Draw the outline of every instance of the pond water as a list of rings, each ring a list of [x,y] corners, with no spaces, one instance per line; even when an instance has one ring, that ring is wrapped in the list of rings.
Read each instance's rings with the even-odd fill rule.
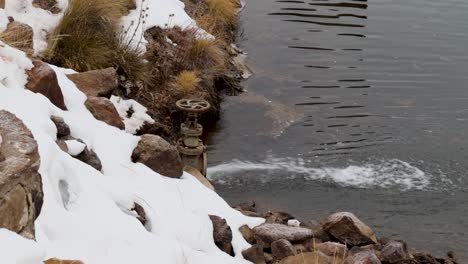
[[[450,249],[468,256],[468,0],[411,0],[340,1],[335,0],[250,0],[242,14],[242,39],[239,44],[249,55],[249,62],[256,74],[244,83],[247,93],[225,99],[222,118],[208,140],[209,178],[215,183],[218,193],[232,203],[255,200],[262,211],[273,208],[286,211],[303,220],[313,219],[318,220],[332,212],[343,210],[351,211],[375,229],[379,236],[406,239],[411,247],[443,254]]]

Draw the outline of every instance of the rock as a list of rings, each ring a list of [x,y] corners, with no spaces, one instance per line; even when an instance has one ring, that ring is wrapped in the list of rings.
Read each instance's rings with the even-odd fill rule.
[[[414,259],[420,264],[440,264],[435,257],[430,254],[426,253],[417,253],[413,254]]]
[[[28,71],[28,81],[25,87],[33,92],[42,94],[50,100],[54,105],[63,110],[67,110],[64,101],[63,95],[61,89],[59,85],[55,71],[47,64],[36,59],[33,63],[34,67]]]
[[[176,147],[171,145],[159,136],[148,134],[144,134],[141,138],[137,146],[132,153],[132,160],[135,162],[140,162],[161,175],[174,178],[180,178],[183,172],[183,165],[179,154]]]
[[[8,23],[7,27],[2,33],[2,41],[14,47],[23,51],[28,55],[32,55],[33,51],[33,31],[32,27],[26,24],[16,21]]]
[[[184,167],[184,171],[188,173],[194,177],[204,185],[204,186],[213,191],[215,191],[215,189],[214,187],[208,179],[204,176],[195,168],[191,166],[188,165]]]
[[[283,224],[287,225],[289,219],[290,220],[295,219],[293,216],[285,212],[277,211],[267,211],[263,216],[264,219],[265,217],[266,223],[270,223]]]
[[[146,213],[143,207],[137,203],[134,203],[134,207],[131,210],[137,213],[137,219],[141,222],[143,226],[145,226],[147,222],[147,218]]]
[[[239,231],[242,235],[245,240],[250,244],[254,244],[255,242],[254,234],[251,228],[246,225],[244,225],[239,228]]]
[[[5,9],[5,0],[0,0],[0,8]]]
[[[209,216],[212,222],[213,226],[213,236],[215,244],[223,251],[231,255],[233,254],[233,250],[231,242],[232,240],[232,231],[228,224],[227,224],[226,220],[218,216],[212,215]]]
[[[95,118],[104,122],[112,126],[116,127],[120,129],[125,129],[125,125],[121,119],[115,107],[109,99],[102,97],[88,97],[85,103],[85,105]]]
[[[318,251],[314,252],[309,252],[296,255],[285,258],[278,263],[280,264],[331,264],[331,261],[329,257]]]
[[[272,254],[275,259],[280,260],[287,257],[296,255],[297,254],[296,250],[292,244],[288,240],[284,239],[280,239],[275,241],[271,243],[271,250]]]
[[[58,138],[68,136],[71,134],[69,126],[64,122],[63,118],[62,118],[58,116],[51,116],[51,119],[52,121],[55,125],[57,129],[57,136]]]
[[[109,97],[112,93],[118,86],[118,76],[114,68],[108,68],[104,69],[96,70],[67,75],[68,78],[76,84],[77,88],[89,97]]]
[[[91,149],[87,148],[89,147],[87,145],[86,147],[79,155],[73,156],[77,159],[89,165],[95,169],[99,171],[101,171],[102,167],[102,164],[99,158],[95,152]],[[84,143],[83,141],[79,140],[80,142]]]
[[[34,222],[40,212],[43,201],[43,196],[41,176],[38,172],[40,161],[37,144],[31,133],[21,120],[14,115],[4,110],[0,110],[0,151],[1,155],[0,164],[0,228],[6,228],[23,236],[30,239],[34,238]]]
[[[403,260],[408,259],[410,256],[408,252],[406,243],[403,241],[388,241],[390,242],[386,243],[380,252],[379,258],[382,262],[387,263],[398,263]]]
[[[313,231],[309,229],[300,227],[290,227],[285,225],[277,224],[273,224],[265,223],[253,229],[256,240],[260,244],[265,248],[269,248],[271,243],[277,240],[284,239],[288,240],[292,243],[304,241],[313,237]]]
[[[339,243],[331,242],[326,242],[322,243],[318,243],[315,245],[315,249],[322,252],[323,253],[328,256],[333,257],[337,257],[341,259],[344,259],[347,253],[347,247],[344,245]]]
[[[44,264],[85,264],[81,261],[77,260],[62,260],[54,258],[53,259],[49,259],[45,261],[44,260]]]
[[[373,250],[367,249],[362,249],[358,247],[353,247],[348,253],[348,255],[345,260],[344,264],[381,264],[380,260],[378,259]]]
[[[323,230],[341,242],[351,247],[354,246],[359,246],[377,243],[377,240],[373,230],[356,217],[354,214],[347,212],[338,212],[327,217],[322,223]]]
[[[60,139],[56,141],[57,144],[61,150],[67,153],[68,153],[68,146],[65,142],[65,140]]]
[[[257,212],[256,208],[256,204],[255,201],[249,201],[251,202],[246,202],[240,203],[232,207],[235,209],[240,211],[244,211]]]
[[[311,250],[307,250],[307,248],[302,244],[295,244],[293,245],[297,253],[301,253],[308,252]]]
[[[43,9],[49,11],[54,14],[56,14],[60,13],[61,9],[58,7],[57,6],[57,1],[55,0],[33,0],[32,4],[33,4],[34,7]]]
[[[256,245],[253,246],[246,250],[242,251],[242,254],[245,259],[255,264],[266,264],[264,253],[262,248]]]

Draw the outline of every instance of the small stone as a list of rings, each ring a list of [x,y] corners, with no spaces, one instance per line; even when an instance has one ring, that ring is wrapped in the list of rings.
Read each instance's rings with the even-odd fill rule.
[[[95,152],[87,147],[80,153],[81,154],[75,156],[75,158],[89,165],[95,169],[99,171],[101,171],[102,167],[102,164],[99,158]]]
[[[171,145],[159,136],[148,134],[144,134],[141,138],[132,154],[132,161],[142,163],[154,171],[164,176],[174,178],[180,178],[183,172],[183,165],[179,154],[176,147]]]
[[[213,236],[215,244],[223,251],[231,255],[233,254],[233,250],[231,242],[232,240],[232,231],[228,224],[226,220],[218,216],[212,215],[209,216],[212,222],[213,226]]]
[[[85,101],[85,105],[95,118],[104,122],[109,125],[116,127],[120,129],[125,129],[125,125],[121,119],[115,107],[109,99],[102,97],[87,97],[89,98]]]
[[[403,241],[389,241],[389,242],[385,244],[381,251],[380,255],[380,259],[382,262],[391,263],[398,263],[401,261],[409,258],[409,254],[408,252],[406,243]]]
[[[254,244],[255,242],[254,234],[251,228],[246,225],[244,225],[240,227],[239,230],[245,240],[250,244]]]
[[[39,93],[43,95],[49,99],[52,104],[63,110],[67,110],[64,101],[63,94],[58,82],[57,76],[55,72],[48,64],[38,60],[34,60],[33,63],[34,67],[27,72],[28,76],[28,81],[26,85],[26,88],[35,93]]]
[[[347,245],[351,247],[354,246],[360,246],[377,243],[377,240],[375,234],[371,228],[364,223],[353,214],[348,212],[339,212],[329,216],[324,220],[322,224],[323,230],[331,235],[342,243]]]
[[[266,223],[256,227],[253,229],[257,242],[261,242],[264,248],[268,248],[272,242],[282,239],[286,239],[292,243],[304,241],[313,237],[313,231],[309,229],[300,227],[290,227],[285,225],[277,224],[270,224]]]
[[[296,255],[296,251],[293,245],[288,240],[284,239],[280,239],[271,243],[271,247],[272,255],[273,255],[275,259],[280,260],[287,257]]]
[[[232,207],[235,209],[240,211],[244,211],[257,212],[256,208],[256,204],[255,201],[250,201],[252,202],[246,202],[240,203]]]
[[[58,138],[62,137],[69,136],[71,132],[69,127],[65,122],[63,118],[58,116],[51,116],[51,119],[52,121],[55,125],[57,129],[57,136]]]
[[[114,68],[107,68],[105,69],[96,70],[66,75],[70,80],[76,84],[77,88],[89,97],[109,97],[118,86],[118,76]]]
[[[293,217],[293,216],[285,212],[277,211],[268,211],[262,216],[264,217],[266,221],[264,222],[268,223],[272,223],[281,224],[287,225],[288,221],[296,218]]]
[[[143,226],[145,226],[147,222],[147,218],[146,213],[143,207],[137,203],[134,203],[134,207],[131,210],[136,212],[138,216],[137,219],[141,222]]]
[[[282,259],[279,263],[280,264],[331,264],[330,258],[322,253],[318,251],[314,252],[310,252],[299,254]]]
[[[381,264],[380,260],[378,259],[373,250],[367,249],[362,249],[358,247],[354,247],[349,251],[344,263],[345,264]]]
[[[266,264],[264,253],[262,248],[256,245],[253,246],[246,250],[242,251],[242,254],[245,259],[255,264]]]

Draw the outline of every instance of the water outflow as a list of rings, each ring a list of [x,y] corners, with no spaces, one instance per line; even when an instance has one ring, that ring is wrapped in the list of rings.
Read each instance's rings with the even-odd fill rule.
[[[317,168],[309,167],[308,162],[303,159],[275,158],[271,157],[261,162],[253,162],[238,160],[214,166],[208,169],[208,178],[218,184],[229,185],[243,184],[246,181],[259,184],[296,179],[303,179],[307,181],[320,181],[332,183],[345,187],[347,186],[361,188],[397,188],[401,191],[438,189],[449,186],[453,183],[443,175],[437,175],[437,177],[425,173],[417,167],[413,166],[406,162],[396,159],[371,162],[360,165],[351,165],[344,167],[331,167]],[[439,183],[443,180],[443,184]]]

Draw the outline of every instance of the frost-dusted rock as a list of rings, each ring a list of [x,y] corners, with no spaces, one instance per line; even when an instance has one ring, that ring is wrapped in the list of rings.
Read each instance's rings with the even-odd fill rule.
[[[110,100],[104,97],[87,97],[89,98],[85,101],[85,105],[95,118],[104,122],[112,126],[116,127],[120,129],[125,129],[125,125],[122,120],[114,106]]]
[[[251,228],[246,225],[244,225],[239,228],[239,231],[245,240],[250,244],[254,244],[255,242],[254,234]]]
[[[49,11],[54,14],[56,14],[60,13],[61,9],[57,6],[57,0],[33,0],[33,2],[32,3],[34,7],[43,9]]]
[[[268,223],[272,223],[283,224],[287,225],[288,221],[296,218],[293,217],[293,216],[288,213],[279,211],[268,211],[261,217],[265,218],[267,224]]]
[[[57,136],[58,138],[68,136],[70,135],[70,129],[69,127],[61,117],[57,116],[51,116],[51,119],[52,121],[55,125],[57,129]]]
[[[349,246],[359,246],[378,243],[374,231],[368,226],[360,220],[353,214],[348,212],[338,212],[327,217],[322,223],[323,230],[328,233],[341,242]]]
[[[49,259],[45,261],[44,260],[44,264],[84,264],[84,262],[77,260],[62,260],[54,258],[53,259]]]
[[[43,203],[43,197],[41,176],[38,172],[40,161],[37,144],[31,133],[21,120],[14,115],[4,110],[0,110],[0,181],[0,228],[5,228],[17,233],[27,238],[34,238],[34,221],[39,214]]]
[[[331,264],[331,260],[328,256],[318,251],[314,251],[316,252],[309,252],[296,255],[285,258],[278,263],[280,264]]]
[[[233,252],[232,243],[231,245],[232,237],[232,231],[228,224],[227,224],[226,220],[218,216],[213,215],[209,215],[211,222],[212,220],[213,228],[213,236],[215,244],[223,251],[231,255]]]
[[[95,169],[99,171],[101,171],[102,167],[102,164],[99,158],[95,152],[91,149],[86,146],[82,152],[74,157],[79,160],[89,165]],[[79,141],[83,143],[85,142]]]
[[[262,248],[256,245],[255,245],[251,247],[250,248],[243,251],[242,252],[243,257],[247,260],[255,264],[266,264],[265,256]]]
[[[292,227],[280,224],[272,224],[266,223],[261,225],[254,228],[253,230],[258,243],[263,245],[264,248],[268,248],[272,242],[282,239],[286,239],[292,243],[304,241],[313,237],[313,231],[309,229],[300,227]]]
[[[191,166],[185,166],[184,169],[184,171],[188,173],[194,177],[199,181],[206,187],[211,190],[215,191],[215,189],[214,187],[208,179],[204,176],[195,168]]]
[[[292,244],[288,240],[284,239],[280,239],[271,243],[271,250],[272,254],[275,259],[280,260],[287,257],[297,255],[296,250]]]
[[[380,252],[379,258],[382,262],[389,263],[399,263],[399,262],[409,258],[410,256],[408,252],[406,243],[403,241],[390,241],[385,244],[385,245]]]
[[[28,72],[28,81],[25,87],[33,92],[42,94],[50,100],[54,105],[63,110],[67,110],[64,101],[63,95],[57,79],[56,73],[54,71],[49,65],[36,59],[33,63],[34,67]]]
[[[108,68],[104,69],[96,70],[67,75],[68,78],[76,84],[77,88],[89,97],[107,97],[111,95],[113,91],[117,88],[118,84],[118,76],[114,68]]]
[[[349,251],[344,263],[345,264],[381,264],[380,260],[378,259],[373,250],[369,249],[362,249],[358,247],[354,247]]]
[[[176,147],[171,145],[166,141],[157,135],[145,134],[141,138],[137,146],[132,153],[132,161],[142,163],[161,175],[174,178],[180,178],[183,172],[183,165],[179,154]]]
[[[344,245],[339,243],[333,242],[325,242],[323,243],[318,243],[314,245],[315,249],[322,252],[323,253],[328,256],[335,256],[343,260],[347,253],[347,247]]]
[[[16,21],[8,23],[7,27],[2,33],[2,41],[6,43],[14,43],[15,48],[17,48],[25,52],[30,55],[32,54],[33,50],[33,31],[32,27],[26,24]]]

